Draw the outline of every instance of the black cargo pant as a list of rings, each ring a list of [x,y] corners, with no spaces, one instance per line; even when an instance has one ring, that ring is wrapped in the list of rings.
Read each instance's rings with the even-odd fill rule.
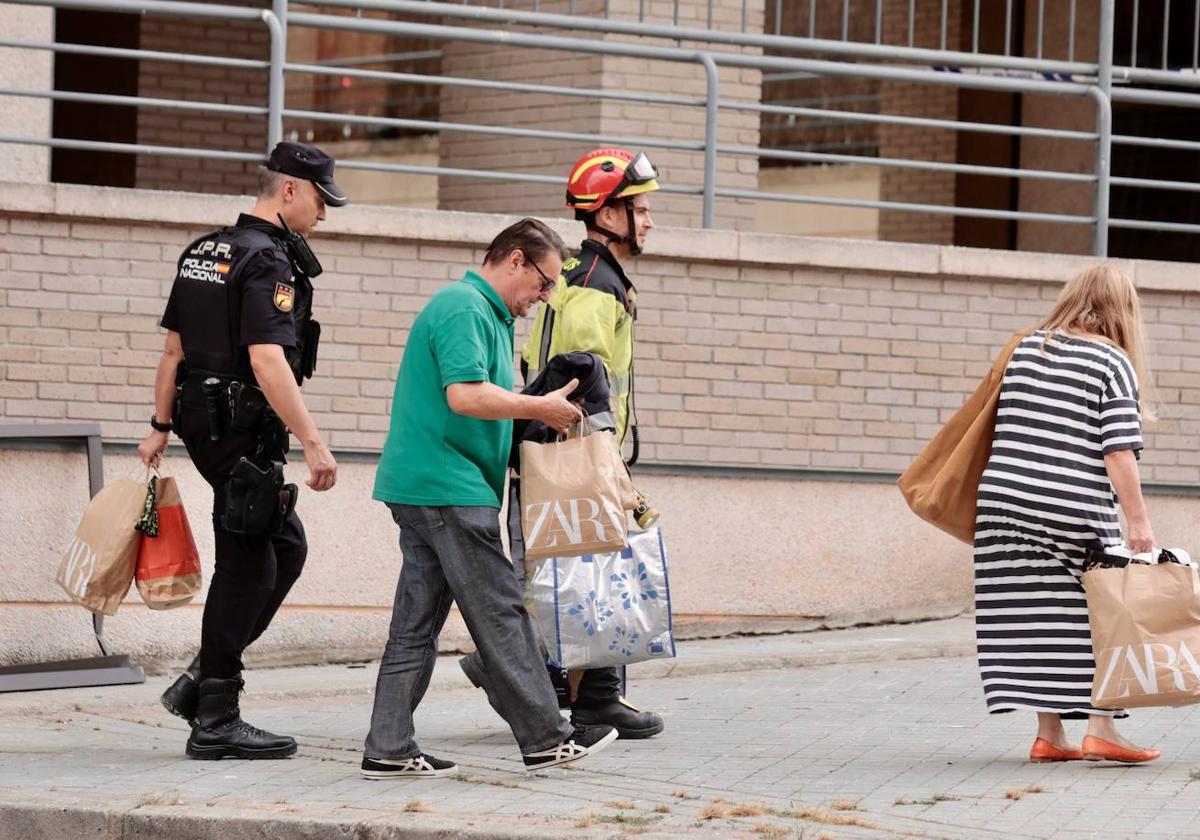
[[[207,411],[203,408],[184,404],[179,419],[179,434],[193,463],[215,492],[213,523],[215,538],[215,569],[210,583],[203,615],[201,637],[201,677],[226,679],[237,676],[243,667],[241,657],[243,651],[265,631],[303,569],[307,553],[307,545],[303,526],[295,510],[288,516],[280,533],[261,536],[246,536],[226,531],[219,526],[220,489],[229,478],[231,470],[241,457],[253,454],[256,439],[247,433],[228,430],[219,441],[210,441]]]

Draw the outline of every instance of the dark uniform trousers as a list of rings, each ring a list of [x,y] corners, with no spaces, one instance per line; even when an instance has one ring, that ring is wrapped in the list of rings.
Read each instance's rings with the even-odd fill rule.
[[[203,615],[201,641],[201,673],[204,678],[228,679],[237,676],[243,668],[241,653],[264,632],[303,569],[307,553],[307,544],[303,526],[295,510],[288,516],[280,533],[261,536],[235,534],[221,528],[218,514],[221,504],[219,490],[228,480],[232,469],[240,457],[252,455],[255,447],[255,437],[229,429],[219,441],[210,441],[207,411],[188,400],[182,405],[179,434],[193,463],[217,494],[214,504],[215,564]]]

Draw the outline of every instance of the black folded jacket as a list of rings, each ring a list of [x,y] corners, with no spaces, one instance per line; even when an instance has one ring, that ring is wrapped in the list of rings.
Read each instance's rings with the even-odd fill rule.
[[[542,396],[562,388],[574,378],[580,383],[567,397],[572,401],[583,399],[583,410],[590,416],[610,411],[610,390],[603,362],[598,355],[587,352],[572,352],[557,355],[551,358],[544,369],[521,392],[526,395]],[[553,441],[556,437],[556,433],[539,420],[515,420],[513,430],[513,443],[510,455],[510,467],[519,468],[519,444],[527,440],[542,443]]]

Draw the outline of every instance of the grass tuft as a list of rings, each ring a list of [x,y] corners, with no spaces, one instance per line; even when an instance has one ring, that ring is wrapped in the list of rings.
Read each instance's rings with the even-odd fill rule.
[[[773,812],[769,809],[755,805],[742,804],[733,806],[730,810],[730,815],[737,817],[762,816]]]
[[[618,814],[614,815],[599,815],[594,818],[597,822],[635,827],[644,827],[653,824],[663,818],[659,816],[644,816]]]
[[[783,811],[780,815],[828,825],[854,826],[872,829],[877,827],[876,824],[855,816],[831,813],[817,808],[804,807],[787,811]]]
[[[406,812],[425,812],[428,810],[424,804],[420,800],[412,799],[406,803],[403,810]]]
[[[833,800],[829,806],[835,810],[844,811],[857,811],[859,808],[857,801],[849,800]]]
[[[171,790],[161,793],[148,794],[141,797],[138,801],[138,806],[152,806],[156,805],[169,806],[180,804],[180,796],[178,791]]]

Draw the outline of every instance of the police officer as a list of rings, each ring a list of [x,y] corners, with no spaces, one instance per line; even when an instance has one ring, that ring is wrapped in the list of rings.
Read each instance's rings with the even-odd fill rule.
[[[335,484],[337,465],[302,400],[299,385],[314,372],[320,328],[312,318],[312,283],[322,268],[304,239],[325,216],[325,206],[343,206],[349,202],[333,181],[334,159],[313,146],[281,141],[258,171],[258,198],[250,214],[241,214],[235,225],[206,234],[183,250],[161,324],[168,332],[156,376],[153,430],[138,447],[143,463],[156,466],[173,429],[182,440],[195,467],[214,489],[215,566],[203,614],[200,653],[189,668],[161,698],[166,709],[194,724],[185,750],[191,758],[283,758],[296,753],[295,739],[259,730],[240,718],[242,651],[262,634],[303,569],[307,551],[304,529],[295,511],[296,485],[282,483],[289,429],[302,444],[311,489],[324,492]]]

